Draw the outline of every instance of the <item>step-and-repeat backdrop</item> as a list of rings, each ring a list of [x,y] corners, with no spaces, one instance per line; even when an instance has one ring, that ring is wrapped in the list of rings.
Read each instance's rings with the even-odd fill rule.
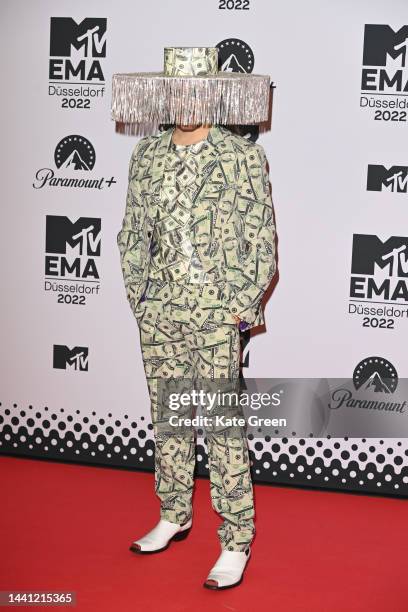
[[[372,385],[380,401],[388,400],[402,378],[407,376],[408,292],[408,154],[406,146],[408,130],[408,11],[405,0],[332,0],[277,0],[149,0],[67,2],[5,0],[1,6],[2,122],[2,256],[0,453],[152,469],[154,452],[148,395],[140,351],[138,328],[125,296],[116,238],[124,215],[129,159],[138,137],[121,132],[110,118],[111,78],[114,72],[161,71],[164,46],[218,46],[223,70],[269,73],[275,85],[270,131],[247,133],[265,147],[269,162],[278,237],[278,279],[265,307],[266,332],[242,335],[244,377],[342,377],[356,382],[352,395],[358,396],[360,385]],[[408,446],[406,437],[390,437],[385,431],[383,437],[268,437],[250,440],[254,477],[259,481],[402,495],[408,492]],[[394,432],[405,418],[404,409],[389,415]],[[205,473],[205,446],[199,446],[197,462]],[[380,382],[392,376],[392,387]]]

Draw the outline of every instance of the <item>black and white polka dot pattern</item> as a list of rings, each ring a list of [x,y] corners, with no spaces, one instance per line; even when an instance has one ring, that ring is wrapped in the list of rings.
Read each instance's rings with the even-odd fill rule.
[[[279,438],[253,439],[249,436],[249,443],[254,481],[328,488],[404,496],[408,495],[408,441],[395,439],[325,438]],[[31,405],[23,407],[14,404],[7,408],[0,403],[0,452],[8,454],[153,470],[154,466],[154,441],[151,423],[148,417],[140,416],[132,418],[126,414],[119,418],[111,413],[103,417],[94,413],[82,414],[80,410],[70,413],[63,409],[53,410],[47,406],[37,407]],[[197,444],[197,474],[208,475],[208,467],[205,442],[200,437]]]
[[[11,409],[0,405],[0,452],[54,459],[59,457],[63,460],[137,467],[147,469],[153,469],[154,447],[152,428],[148,418],[141,416],[133,418],[126,414],[120,418],[110,413],[103,417],[94,412],[90,414],[83,414],[77,409],[73,415],[62,409],[52,410],[47,406],[39,408],[30,405],[26,408],[21,408],[14,403]]]

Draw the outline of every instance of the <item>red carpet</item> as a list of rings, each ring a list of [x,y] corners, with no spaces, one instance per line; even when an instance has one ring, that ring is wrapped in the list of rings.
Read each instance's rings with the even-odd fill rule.
[[[195,520],[192,531],[186,541],[173,543],[167,551],[156,555],[137,556],[128,551],[129,543],[153,527],[158,518],[158,500],[153,493],[153,474],[0,456],[1,476],[1,545],[0,590],[77,591],[77,608],[60,607],[61,610],[133,612],[138,611],[262,611],[291,612],[295,611],[318,612],[357,611],[406,612],[408,608],[407,580],[406,576],[408,541],[406,500],[256,485],[257,535],[242,585],[234,589],[218,592],[205,590],[201,585],[220,552],[215,530],[220,521],[210,505],[208,480],[198,479],[194,499]],[[21,606],[21,610],[51,608]]]

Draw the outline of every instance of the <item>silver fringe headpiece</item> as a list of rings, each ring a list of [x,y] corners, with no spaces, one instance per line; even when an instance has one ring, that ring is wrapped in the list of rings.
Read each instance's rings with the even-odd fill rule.
[[[267,121],[269,112],[270,80],[269,75],[259,75],[218,71],[218,48],[202,48],[183,47],[179,48],[164,48],[164,71],[160,73],[128,73],[114,74],[112,78],[112,92],[111,117],[115,122],[137,124],[210,124],[241,125],[261,123]]]

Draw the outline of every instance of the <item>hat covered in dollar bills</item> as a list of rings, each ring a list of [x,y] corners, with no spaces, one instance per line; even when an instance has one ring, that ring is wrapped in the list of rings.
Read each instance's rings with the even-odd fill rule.
[[[134,124],[175,123],[181,125],[208,124],[243,125],[260,123],[267,120],[269,111],[270,79],[269,75],[263,75],[218,71],[218,47],[165,47],[164,52],[164,72],[117,73],[112,76],[111,118],[117,122]]]

